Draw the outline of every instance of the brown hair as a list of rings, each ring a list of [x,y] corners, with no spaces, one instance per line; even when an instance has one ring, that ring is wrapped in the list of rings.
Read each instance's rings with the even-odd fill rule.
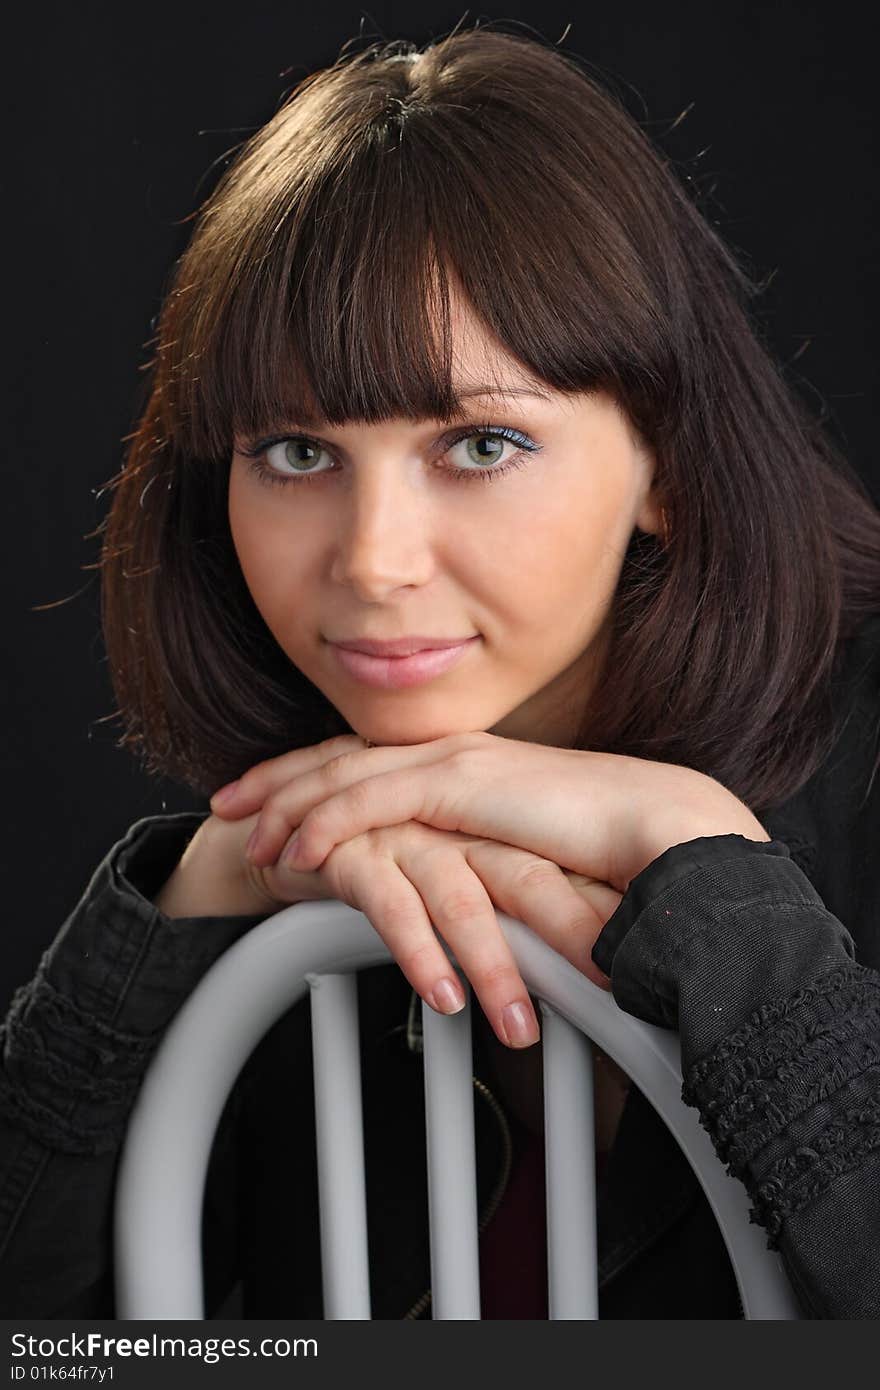
[[[281,652],[250,599],[231,543],[225,503],[233,432],[253,434],[285,419],[374,422],[393,416],[447,419],[460,409],[452,382],[448,298],[450,274],[506,350],[557,391],[609,391],[654,450],[670,540],[634,533],[614,600],[605,670],[575,745],[686,764],[718,779],[756,810],[771,807],[801,786],[831,748],[831,671],[843,641],[880,605],[880,516],[860,479],[790,387],[746,312],[757,287],[621,102],[576,59],[541,41],[484,27],[454,32],[420,49],[407,42],[375,43],[302,80],[271,120],[245,143],[202,208],[188,247],[177,264],[160,313],[146,405],[113,490],[101,559],[104,635],[127,746],[147,765],[207,793],[261,759],[350,730],[350,725]]]

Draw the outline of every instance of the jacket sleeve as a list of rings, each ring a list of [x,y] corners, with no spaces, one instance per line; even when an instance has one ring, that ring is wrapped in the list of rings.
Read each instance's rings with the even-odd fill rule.
[[[71,1318],[113,1315],[112,1215],[115,1174],[125,1129],[141,1080],[169,1021],[208,968],[237,938],[263,918],[254,916],[167,919],[149,900],[164,883],[207,812],[190,812],[139,819],[98,866],[83,896],[44,955],[33,979],[17,990],[0,1033],[0,1312],[4,1316]]]
[[[782,841],[754,842],[736,834],[699,838],[665,851],[634,879],[594,945],[592,957],[609,978],[619,1007],[650,1023],[679,1030],[681,1043],[684,1102],[695,1107],[727,1171],[743,1182],[752,1201],[751,1219],[766,1228],[769,1248],[777,1249],[806,1315],[819,1319],[880,1318],[880,972],[856,963],[853,938],[823,902]]]

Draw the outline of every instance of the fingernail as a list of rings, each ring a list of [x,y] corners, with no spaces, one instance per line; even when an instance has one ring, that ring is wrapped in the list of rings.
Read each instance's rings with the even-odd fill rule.
[[[246,844],[245,850],[246,856],[251,856],[255,850],[259,837],[259,832],[257,827],[252,832]]]
[[[298,832],[291,837],[286,846],[282,854],[280,862],[289,865],[295,862],[299,848],[299,837]]]
[[[238,788],[240,779],[238,779],[220,788],[210,799],[210,805],[222,805],[231,800]]]
[[[465,1007],[466,1000],[460,984],[445,976],[435,986],[428,998],[429,1004],[438,1012],[448,1015],[457,1013]]]
[[[513,1047],[526,1047],[538,1041],[539,1031],[533,1012],[522,1001],[507,1005],[502,1011],[501,1020],[508,1044]]]

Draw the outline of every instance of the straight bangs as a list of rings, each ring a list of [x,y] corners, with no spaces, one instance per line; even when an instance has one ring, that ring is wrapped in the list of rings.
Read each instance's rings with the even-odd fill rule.
[[[384,82],[369,86],[370,51],[300,87],[240,156],[205,207],[168,302],[179,330],[163,334],[171,357],[162,374],[170,384],[168,427],[184,457],[217,458],[227,455],[235,436],[251,439],[284,426],[376,422],[390,418],[451,420],[465,415],[452,354],[451,292],[460,292],[500,346],[520,362],[534,385],[581,393],[607,388],[654,432],[664,406],[681,395],[675,318],[658,299],[665,286],[652,281],[650,245],[643,256],[638,238],[650,236],[644,193],[611,188],[602,168],[602,139],[618,169],[627,167],[620,132],[583,118],[585,79],[556,54],[562,80],[551,104],[540,101],[540,82],[523,101],[533,47],[507,37],[501,42],[522,49],[521,62],[494,76],[479,113],[443,99],[441,56],[437,48],[419,56],[420,67],[399,64],[400,94],[389,95],[395,68],[385,65]],[[569,124],[589,132],[591,159],[558,138],[563,105],[578,100]],[[542,157],[524,160],[522,151],[538,147]],[[488,362],[485,385],[497,385]]]

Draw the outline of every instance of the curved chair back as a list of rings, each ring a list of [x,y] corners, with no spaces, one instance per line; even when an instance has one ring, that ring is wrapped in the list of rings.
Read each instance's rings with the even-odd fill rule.
[[[309,990],[311,997],[324,1318],[370,1319],[370,1307],[358,1022],[355,972],[394,959],[364,914],[340,902],[321,901],[287,907],[243,936],[212,966],[170,1025],[141,1087],[126,1136],[116,1190],[114,1226],[117,1318],[204,1319],[201,1229],[202,1202],[212,1142],[226,1099],[244,1062],[270,1027]],[[690,1162],[715,1215],[728,1250],[746,1318],[795,1319],[803,1317],[777,1254],[767,1249],[763,1230],[750,1222],[746,1190],[724,1170],[694,1109],[682,1104],[678,1036],[632,1018],[522,923],[500,912],[497,916],[527,986],[541,1003],[543,1042],[549,1318],[596,1319],[598,1302],[591,1039],[624,1069],[665,1121]],[[475,1147],[469,1007],[447,1018],[422,1005],[433,1319],[480,1319]]]

